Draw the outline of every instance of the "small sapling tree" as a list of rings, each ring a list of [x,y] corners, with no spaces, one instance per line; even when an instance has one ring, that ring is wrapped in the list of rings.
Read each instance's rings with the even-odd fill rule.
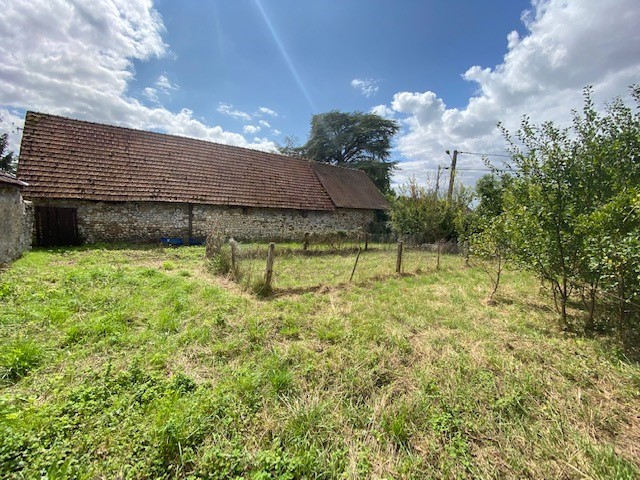
[[[490,280],[492,289],[487,300],[487,304],[495,304],[495,296],[500,285],[502,273],[508,256],[509,250],[508,238],[506,234],[505,224],[506,218],[501,215],[490,219],[488,219],[482,224],[480,229],[470,237],[470,252],[477,259],[480,266],[488,276]]]

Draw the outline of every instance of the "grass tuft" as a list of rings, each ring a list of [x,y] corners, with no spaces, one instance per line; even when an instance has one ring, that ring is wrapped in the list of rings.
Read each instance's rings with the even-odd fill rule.
[[[271,285],[268,285],[264,278],[256,277],[248,280],[248,285],[249,291],[255,295],[259,298],[266,298],[272,295],[274,291]]]
[[[18,339],[7,345],[3,346],[3,350],[0,354],[0,377],[3,381],[14,382],[24,377],[41,364],[43,357],[43,350],[40,345],[31,340],[23,339]]]
[[[225,250],[221,249],[221,250],[212,255],[208,260],[210,269],[214,274],[225,275],[230,273],[232,269],[231,258],[230,253]]]

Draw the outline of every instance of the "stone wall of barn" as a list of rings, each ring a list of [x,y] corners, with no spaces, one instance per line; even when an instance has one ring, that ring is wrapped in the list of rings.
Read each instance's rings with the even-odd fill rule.
[[[334,212],[244,207],[234,207],[158,202],[103,202],[72,200],[33,200],[39,205],[77,208],[78,227],[81,239],[86,243],[105,242],[130,242],[153,243],[164,237],[178,237],[188,240],[189,236],[203,239],[210,232],[217,231],[240,240],[301,240],[305,233],[320,235],[342,232],[354,232],[367,227],[374,219],[374,210],[338,209]]]
[[[33,207],[31,203],[23,200],[18,187],[11,185],[0,184],[0,264],[7,263],[16,259],[26,250],[30,249],[31,245],[31,233],[33,226]]]
[[[346,209],[338,209],[334,212],[255,208],[240,208],[197,205],[193,207],[193,231],[195,237],[204,237],[212,231],[221,231],[227,236],[231,236],[238,239],[291,240],[299,240],[303,238],[305,233],[320,235],[342,232],[353,232],[367,227],[374,219],[374,212],[370,210]]]

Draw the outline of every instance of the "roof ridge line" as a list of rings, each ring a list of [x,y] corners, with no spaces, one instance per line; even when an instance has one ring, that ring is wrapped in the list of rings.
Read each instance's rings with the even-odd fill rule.
[[[33,115],[37,115],[49,117],[53,117],[69,121],[82,123],[102,127],[106,127],[136,132],[180,139],[186,139],[207,144],[219,145],[225,147],[252,152],[257,152],[300,162],[315,163],[321,163],[305,157],[297,157],[285,155],[280,153],[228,144],[218,142],[195,137],[170,133],[159,132],[137,128],[106,123],[102,123],[95,121],[85,120],[53,114],[31,110],[27,110],[24,116]]]

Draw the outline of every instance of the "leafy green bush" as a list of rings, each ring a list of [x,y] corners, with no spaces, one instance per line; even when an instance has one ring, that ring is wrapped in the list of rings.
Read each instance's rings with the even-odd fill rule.
[[[454,194],[450,203],[447,198],[442,196],[438,189],[431,186],[426,187],[419,184],[415,178],[411,178],[408,182],[399,188],[398,196],[391,202],[390,223],[394,232],[401,236],[410,235],[417,239],[417,243],[433,243],[443,240],[455,240],[459,234],[456,225],[456,220],[462,211],[467,211],[472,198],[471,192],[459,184],[454,190]]]

